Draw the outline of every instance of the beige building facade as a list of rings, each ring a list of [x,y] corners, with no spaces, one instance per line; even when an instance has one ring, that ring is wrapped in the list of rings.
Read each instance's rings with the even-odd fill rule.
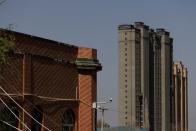
[[[172,123],[173,131],[188,131],[188,73],[187,68],[181,63],[183,62],[174,62],[173,67],[173,79],[174,83],[173,94],[173,112],[174,112],[172,116],[173,116]]]
[[[172,82],[172,72],[173,50],[173,41],[169,33],[163,29],[158,29],[155,31],[151,29],[146,25],[142,22],[135,22],[135,25],[120,25],[118,28],[119,40],[118,44],[119,48],[119,111],[120,109],[119,118],[119,122],[120,126],[129,126],[137,128],[144,128],[151,131],[168,131],[171,129],[171,125],[170,111],[170,93]]]

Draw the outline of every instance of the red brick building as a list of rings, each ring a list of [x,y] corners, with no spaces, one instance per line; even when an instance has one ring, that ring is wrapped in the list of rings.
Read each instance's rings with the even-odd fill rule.
[[[52,131],[93,131],[94,115],[91,105],[96,99],[97,71],[101,70],[101,65],[97,59],[97,53],[95,49],[79,47],[46,39],[25,34],[12,31],[2,30],[0,31],[15,37],[14,38],[15,48],[7,55],[6,63],[1,65],[0,76],[0,85],[7,93],[39,122]],[[2,98],[6,104],[13,108],[20,119],[20,121],[16,120],[11,124],[23,130],[27,130],[22,123],[23,121],[32,131],[43,130],[48,130],[37,123],[21,109],[16,105],[13,102],[0,88],[0,98]],[[1,113],[8,112],[2,102],[0,108]]]

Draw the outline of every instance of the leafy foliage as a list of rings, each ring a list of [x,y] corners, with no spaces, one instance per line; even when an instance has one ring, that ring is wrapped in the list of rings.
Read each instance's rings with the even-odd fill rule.
[[[7,53],[14,47],[14,38],[12,36],[8,35],[5,37],[0,34],[0,64],[2,64],[6,62]]]

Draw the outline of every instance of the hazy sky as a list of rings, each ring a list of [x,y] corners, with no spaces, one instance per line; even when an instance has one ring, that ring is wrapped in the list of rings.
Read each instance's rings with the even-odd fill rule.
[[[91,0],[16,0],[7,0],[7,2],[0,6],[0,27],[5,27],[9,24],[13,24],[16,31],[34,35],[67,43],[70,43],[79,46],[84,46],[98,49],[98,56],[103,66],[103,70],[98,73],[98,99],[102,101],[110,98],[111,96],[114,100],[113,103],[106,105],[111,109],[116,111],[107,111],[105,118],[107,122],[113,126],[117,125],[117,92],[118,84],[117,80],[118,72],[118,59],[117,26],[120,24],[130,24],[136,21],[142,21],[153,28],[164,28],[171,32],[171,35],[174,39],[174,56],[175,60],[182,60],[184,64],[188,67],[189,73],[189,129],[196,129],[196,89],[194,85],[196,85],[196,27],[196,1],[194,0],[166,0],[162,1],[156,0]]]

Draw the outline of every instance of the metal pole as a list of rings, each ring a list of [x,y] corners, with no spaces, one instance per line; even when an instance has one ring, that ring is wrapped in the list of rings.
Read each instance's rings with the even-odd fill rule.
[[[93,112],[93,131],[97,131],[96,126],[97,128],[97,122],[96,118],[97,120],[96,113],[96,109],[94,107]]]
[[[92,106],[94,110],[94,114],[93,112],[94,115],[93,119],[94,117],[94,123],[93,121],[94,125],[94,131],[96,131],[96,121],[97,123],[96,118],[97,120],[96,115],[97,117],[96,111],[100,109],[102,113],[101,124],[101,131],[103,131],[104,123],[104,111],[109,109],[102,107],[101,108],[96,105],[99,104],[104,104],[111,103],[112,102],[112,98],[110,98],[108,102],[103,101],[105,102],[94,102],[93,101]]]
[[[101,108],[102,114],[101,129],[101,131],[103,131],[104,121],[104,108]]]

